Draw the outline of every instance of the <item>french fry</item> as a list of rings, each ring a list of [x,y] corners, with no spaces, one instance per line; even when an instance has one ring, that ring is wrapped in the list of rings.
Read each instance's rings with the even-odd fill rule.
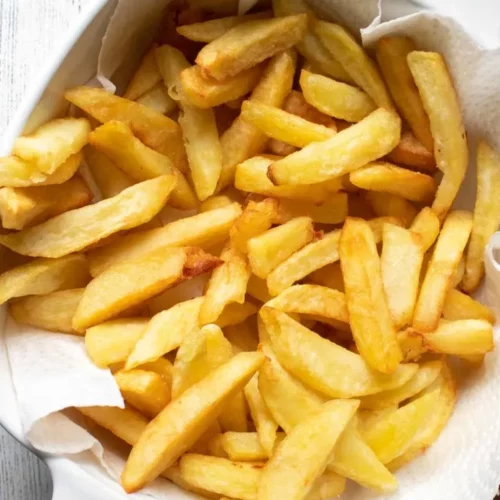
[[[144,55],[135,73],[131,79],[123,96],[127,100],[135,101],[158,84],[161,80],[161,76],[157,67],[155,51],[158,45],[154,42],[149,50]]]
[[[205,46],[198,54],[196,62],[202,69],[204,73],[218,80],[224,80],[256,65],[262,61],[278,53],[291,47],[303,37],[307,28],[307,15],[301,14],[279,18],[250,21],[236,26],[217,39]]]
[[[263,280],[252,274],[249,280],[247,288],[247,293],[254,298],[263,303],[271,300],[272,296],[269,293],[267,286],[266,280]]]
[[[237,325],[243,322],[253,315],[257,313],[258,309],[254,304],[249,302],[246,302],[242,304],[232,303],[226,306],[224,310],[217,320],[216,323],[220,328],[224,328],[228,326]]]
[[[120,481],[127,492],[136,491],[156,477],[171,465],[187,450],[192,446],[222,410],[227,400],[241,389],[259,368],[265,357],[259,353],[240,353],[183,393],[179,398],[171,402],[147,427],[133,447]]]
[[[495,314],[491,309],[456,289],[450,289],[446,297],[442,313],[443,318],[447,320],[452,321],[463,319],[480,319],[485,320],[495,325],[496,319]]]
[[[154,361],[145,363],[140,365],[139,368],[159,374],[167,384],[170,388],[172,384],[173,366],[171,362],[165,358],[161,357]]]
[[[118,231],[135,227],[151,220],[163,207],[175,183],[175,176],[162,176],[133,186],[114,197],[91,205],[61,214],[39,225],[8,235],[0,236],[0,244],[6,246],[12,250],[23,255],[57,258],[83,249]]]
[[[206,247],[218,241],[223,241],[227,236],[231,226],[235,220],[241,213],[241,207],[237,202],[232,205],[175,221],[167,224],[163,227],[128,235],[105,247],[93,250],[89,255],[89,262],[92,276],[97,276],[110,266],[144,257],[154,251],[176,246],[197,246]]]
[[[280,362],[304,383],[318,391],[331,397],[337,398],[361,396],[399,387],[408,381],[417,372],[417,365],[400,365],[392,375],[383,375],[371,370],[360,356],[341,347],[321,337],[290,318],[286,313],[270,308],[262,308],[260,313],[271,339],[272,345]]]
[[[492,235],[498,228],[500,221],[500,208],[498,187],[500,182],[500,157],[486,142],[482,141],[478,145],[476,166],[477,170],[477,193],[471,237],[468,247],[466,260],[465,271],[462,287],[465,291],[470,293],[476,290],[484,273],[483,255],[485,246]]]
[[[340,132],[331,138],[321,142],[310,144],[301,150],[275,162],[269,167],[269,174],[273,183],[278,185],[287,184],[312,184],[341,176],[383,156],[392,150],[399,143],[401,124],[400,119],[392,112],[382,109],[378,109],[356,124]]]
[[[355,171],[350,173],[350,181],[358,187],[363,189],[393,194],[415,202],[428,203],[432,200],[436,189],[435,181],[432,177],[421,173],[415,172],[384,162],[374,162]]]
[[[222,442],[223,434],[215,434],[209,441],[207,445],[209,455],[222,458],[228,458],[228,456],[224,450],[222,446]]]
[[[15,141],[12,153],[22,159],[33,163],[38,171],[44,174],[53,174],[70,156],[79,152],[86,145],[88,135],[91,129],[88,120],[81,118],[63,118],[53,120],[41,126],[32,134],[28,136],[19,138]]]
[[[415,309],[413,321],[413,327],[419,332],[425,333],[434,331],[438,324],[448,292],[451,288],[452,280],[469,237],[472,225],[472,213],[464,211],[454,211],[449,214],[444,223],[422,285]]]
[[[313,29],[315,33],[337,61],[340,63],[357,85],[369,95],[378,107],[382,107],[388,110],[394,110],[393,104],[390,96],[375,64],[369,57],[364,50],[350,33],[344,28],[337,24],[320,21],[316,21],[313,25]]]
[[[21,188],[0,188],[0,216],[3,228],[20,230],[45,221],[61,213],[87,205],[91,199],[92,195],[88,187],[80,177],[76,176],[64,183],[59,185]]]
[[[345,290],[342,272],[340,262],[334,262],[323,267],[311,273],[308,278],[309,280],[318,285],[320,285],[337,290],[340,292],[344,292]]]
[[[409,201],[400,196],[388,193],[382,193],[374,191],[370,191],[363,194],[365,197],[372,209],[378,217],[395,217],[401,220],[404,227],[410,227],[418,212],[414,205]]]
[[[394,327],[398,330],[405,326],[411,324],[419,290],[420,275],[424,256],[424,249],[419,236],[408,230],[391,224],[385,224],[383,231],[383,242],[381,260],[382,279],[387,302]]]
[[[199,209],[200,213],[206,212],[212,210],[225,207],[230,205],[236,201],[230,196],[223,194],[219,195],[215,195],[208,198],[201,203]]]
[[[83,288],[76,288],[74,289],[56,291],[45,295],[24,297],[13,301],[9,304],[9,312],[14,320],[20,323],[27,324],[45,330],[73,334],[78,334],[72,327],[72,319],[83,294]]]
[[[204,498],[212,500],[220,500],[220,496],[211,492],[198,488],[193,484],[186,481],[181,474],[180,468],[178,464],[176,464],[163,471],[161,475],[184,490],[190,492],[194,493]]]
[[[345,223],[342,230],[339,243],[339,254],[345,288],[345,297],[349,314],[349,322],[356,345],[361,355],[371,367],[383,373],[394,373],[402,358],[384,289],[381,264],[378,254],[375,237],[368,223],[362,220],[349,218]],[[416,273],[416,286],[418,286],[419,273]],[[387,224],[384,228],[385,235]]]
[[[386,156],[388,160],[398,165],[402,165],[431,174],[436,173],[436,162],[433,153],[425,148],[415,137],[409,130],[403,130],[399,144]]]
[[[332,193],[326,201],[318,204],[309,202],[304,202],[281,199],[279,203],[278,216],[274,222],[282,224],[297,216],[304,215],[310,217],[315,223],[330,224],[338,224],[343,222],[347,216],[348,210],[348,198],[347,193],[340,192],[338,193]]]
[[[107,156],[131,178],[138,182],[166,175],[175,177],[175,185],[169,199],[169,204],[177,208],[186,210],[195,208],[197,204],[196,198],[191,188],[182,173],[174,167],[169,158],[146,146],[138,139],[134,137],[129,127],[125,124],[118,121],[108,121],[107,123],[99,127],[90,134],[89,141],[93,146]]]
[[[130,307],[140,303],[168,288],[180,282],[213,269],[220,264],[220,260],[205,253],[200,249],[187,247],[178,249],[174,248],[150,254],[147,258],[115,265],[108,269],[96,278],[88,285],[73,320],[73,325],[76,330],[81,331],[109,319]],[[142,278],[137,282],[137,276]]]
[[[424,146],[427,150],[432,152],[434,148],[434,142],[430,128],[429,119],[426,113],[408,65],[407,58],[408,54],[416,50],[415,45],[410,38],[401,36],[387,36],[378,40],[376,44],[376,58],[381,72],[397,107],[403,118],[407,121],[415,136]]]
[[[127,371],[119,371],[114,375],[115,379],[125,401],[150,417],[154,417],[170,402],[170,388],[160,375],[154,372],[138,369]]]
[[[167,88],[164,85],[162,81],[155,86],[140,97],[136,102],[157,112],[164,115],[168,115],[174,112],[177,108],[176,102],[169,96]]]
[[[190,104],[203,108],[209,108],[223,104],[246,95],[254,88],[262,74],[263,66],[259,65],[248,69],[232,77],[220,81],[213,78],[204,76],[201,68],[195,65],[185,69],[180,74],[180,82],[185,95]]]
[[[260,130],[237,117],[232,124],[221,137],[221,144],[223,157],[221,174],[218,189],[221,190],[232,183],[235,176],[236,166],[251,157],[261,152],[266,144],[267,138]],[[292,88],[296,64],[296,55],[293,51],[288,50],[274,56],[268,64],[259,82],[254,89],[249,100],[277,107],[281,107],[286,97]]]
[[[359,405],[359,401],[337,401],[326,402],[316,414],[311,415],[296,426],[292,430],[277,448],[275,453],[266,466],[263,471],[259,486],[258,499],[269,500],[279,498],[297,499],[306,497],[310,490],[314,481],[323,473],[331,457],[333,448],[339,437],[349,421],[355,413]]]
[[[300,85],[307,102],[325,114],[344,120],[355,123],[360,121],[375,110],[375,105],[371,98],[364,92],[355,87],[332,79],[327,77],[302,70],[300,77]]]
[[[248,240],[248,258],[253,274],[263,279],[267,277],[277,266],[313,239],[314,233],[313,225],[311,219],[307,217],[297,217],[282,225],[269,230],[262,234]]]
[[[443,220],[451,206],[457,194],[466,172],[468,160],[468,147],[459,102],[450,76],[442,56],[438,53],[413,51],[407,55],[408,64],[419,92],[425,110],[429,118],[432,135],[434,139],[434,154],[438,168],[444,173],[443,178],[440,184],[432,207],[440,219]]]
[[[29,295],[44,295],[59,290],[65,290],[85,286],[89,280],[88,264],[84,255],[80,254],[76,254],[56,259],[36,259],[12,269],[0,275],[0,305],[12,298],[21,297]]]
[[[258,438],[258,434],[255,432],[226,432],[221,437],[221,445],[230,460],[246,462],[259,461],[266,461],[268,457]],[[276,440],[276,444],[282,441],[285,436],[285,433],[277,433]]]
[[[424,207],[414,219],[410,228],[411,232],[419,236],[423,251],[426,252],[434,243],[439,233],[440,227],[439,219],[430,207]]]

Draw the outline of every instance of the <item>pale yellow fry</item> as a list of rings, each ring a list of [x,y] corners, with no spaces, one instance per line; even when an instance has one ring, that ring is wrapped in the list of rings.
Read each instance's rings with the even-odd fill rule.
[[[451,289],[448,293],[446,297],[442,312],[442,315],[444,319],[451,321],[463,319],[483,319],[495,325],[496,320],[495,313],[488,307],[475,300],[469,296],[456,289]]]
[[[325,500],[335,498],[342,494],[344,492],[346,485],[346,478],[331,471],[325,471],[314,483],[305,500]]]
[[[416,49],[414,42],[409,37],[397,36],[388,36],[377,40],[375,51],[378,64],[381,72],[398,109],[402,116],[406,120],[417,139],[431,152],[434,150],[434,142],[430,128],[429,119],[425,111],[417,88],[407,62],[407,55]]]
[[[375,105],[371,98],[364,92],[357,88],[321,75],[302,70],[300,77],[300,85],[307,102],[322,112],[333,117],[351,122],[359,122],[375,110]]]
[[[206,74],[220,80],[233,76],[245,70],[278,53],[291,47],[303,37],[307,28],[307,16],[302,14],[287,17],[252,21],[236,26],[217,39],[205,46],[197,55],[196,62]]]
[[[158,45],[155,42],[148,51],[144,55],[136,71],[131,79],[123,96],[126,99],[134,101],[150,90],[161,81],[161,76],[157,67],[155,51]]]
[[[237,325],[257,313],[258,308],[253,304],[249,302],[242,303],[244,304],[232,303],[227,305],[222,313],[217,320],[216,323],[220,328],[224,328],[233,325]]]
[[[419,236],[406,229],[390,224],[385,224],[383,232],[383,242],[381,258],[381,265],[383,284],[388,306],[394,326],[398,330],[405,326],[411,324],[419,290],[420,276],[424,255],[424,250]]]
[[[72,327],[72,319],[74,314],[83,294],[84,288],[78,288],[66,290],[56,291],[45,295],[24,297],[14,301],[9,304],[9,312],[13,319],[19,323],[27,324],[43,330],[74,334],[78,334]]]
[[[462,287],[465,291],[471,293],[477,288],[484,274],[484,265],[483,256],[485,247],[493,233],[497,230],[500,222],[500,157],[486,142],[480,141],[478,145],[476,166],[477,172],[477,193],[474,212],[473,226],[467,252],[465,271]]]
[[[200,213],[206,212],[212,210],[225,207],[230,205],[236,201],[230,196],[223,194],[219,195],[214,195],[208,198],[201,203],[199,209]]]
[[[423,251],[426,252],[434,243],[439,233],[440,227],[439,219],[430,207],[424,207],[414,219],[410,227],[411,232],[419,236]]]
[[[35,132],[28,136],[16,139],[12,151],[13,154],[29,162],[33,162],[37,170],[45,174],[52,174],[72,155],[79,152],[87,143],[88,135],[91,129],[88,120],[81,118],[63,118],[50,121],[39,127]]]
[[[270,166],[269,173],[273,182],[278,185],[287,184],[311,184],[339,177],[383,156],[391,151],[399,143],[401,128],[401,121],[395,113],[381,108],[373,112],[358,123],[338,133],[331,138],[321,142],[311,144],[287,157],[277,161]]]
[[[417,371],[417,365],[408,364],[399,366],[393,374],[389,375],[380,374],[370,368],[360,356],[318,335],[292,319],[286,313],[266,307],[261,309],[260,314],[263,319],[274,349],[281,363],[302,381],[317,390],[332,397],[352,397],[371,394],[401,386],[409,380]]]
[[[252,238],[248,242],[248,258],[253,274],[263,279],[267,277],[276,267],[313,239],[314,231],[312,220],[307,217],[297,217],[282,225],[271,229],[260,235]]]
[[[378,217],[395,217],[401,220],[403,224],[403,227],[410,227],[418,212],[414,205],[409,201],[400,196],[388,193],[382,193],[374,191],[369,191],[363,194],[373,210]]]
[[[384,290],[382,275],[381,263],[376,246],[376,240],[368,223],[360,219],[348,218],[343,227],[339,243],[339,253],[345,289],[345,296],[349,313],[349,320],[354,340],[361,355],[371,367],[383,373],[393,373],[401,361],[402,357]]]
[[[268,456],[261,444],[257,432],[226,432],[221,437],[221,445],[224,451],[231,460],[244,462],[253,461],[266,461]],[[277,433],[276,440],[276,444],[282,441],[285,436],[285,433]]]
[[[172,464],[200,437],[222,410],[225,402],[242,388],[259,368],[265,359],[261,353],[239,353],[225,364],[215,370],[202,380],[190,388],[180,397],[167,406],[146,428],[132,449],[120,481],[127,492],[136,491],[151,481]]]
[[[118,231],[135,227],[145,223],[152,219],[164,206],[175,183],[175,176],[162,176],[157,178],[132,186],[114,197],[91,205],[61,214],[43,223],[28,229],[13,234],[0,236],[0,244],[4,245],[18,253],[24,255],[57,258],[83,249]]]
[[[420,332],[431,332],[435,330],[439,321],[447,294],[451,288],[453,278],[471,231],[472,223],[472,213],[464,211],[453,211],[447,216],[438,239],[422,285],[416,306],[413,321],[413,327]]]
[[[262,151],[267,141],[267,137],[257,128],[243,121],[241,117],[237,117],[232,124],[221,137],[221,143],[223,158],[223,164],[218,189],[222,190],[233,182],[237,165]],[[296,54],[289,49],[273,57],[268,64],[259,82],[254,89],[249,100],[277,107],[281,107],[292,88],[296,64]]]
[[[343,222],[347,216],[348,210],[348,197],[347,193],[340,192],[338,193],[331,193],[330,197],[324,202],[318,204],[310,202],[293,201],[284,199],[281,199],[279,203],[278,216],[274,222],[282,224],[297,216],[304,215],[310,217],[315,223],[330,224],[338,224]]]
[[[407,59],[409,67],[420,94],[424,108],[429,118],[431,131],[434,141],[434,154],[438,168],[444,173],[443,178],[439,187],[432,207],[441,220],[445,217],[456,196],[464,178],[468,162],[468,147],[458,98],[444,60],[439,53],[414,51],[408,54]]]
[[[374,162],[368,165],[350,173],[350,181],[356,186],[363,189],[393,194],[415,202],[426,203],[431,202],[436,190],[436,185],[434,180],[431,176],[417,172],[411,171],[386,162]]]
[[[325,46],[340,63],[358,86],[360,87],[370,96],[377,106],[392,110],[394,109],[392,101],[379,72],[375,64],[366,53],[351,34],[346,29],[339,25],[322,21],[316,21],[313,26],[314,32]]]
[[[342,401],[338,400],[328,402],[321,406],[317,413],[311,415],[296,426],[292,430],[277,448],[276,452],[264,468],[259,486],[258,500],[273,500],[279,498],[294,500],[300,500],[306,497],[312,487],[313,483],[324,471],[331,457],[336,442],[348,423],[355,413],[359,405],[359,401]]]
[[[175,221],[168,224],[161,228],[138,232],[124,237],[104,247],[92,250],[89,255],[91,274],[95,277],[112,265],[142,258],[155,251],[164,248],[178,246],[189,246],[194,245],[204,247],[208,247],[215,242],[222,241],[227,237],[231,226],[235,220],[241,213],[241,207],[237,202],[232,205]]]
[[[176,102],[169,96],[168,91],[163,82],[160,82],[150,90],[138,98],[136,102],[144,106],[148,107],[157,112],[166,115],[172,113],[176,110],[177,106]]]
[[[166,381],[170,389],[172,383],[173,365],[167,358],[161,357],[154,361],[145,363],[140,365],[139,368],[145,370],[157,373]]]

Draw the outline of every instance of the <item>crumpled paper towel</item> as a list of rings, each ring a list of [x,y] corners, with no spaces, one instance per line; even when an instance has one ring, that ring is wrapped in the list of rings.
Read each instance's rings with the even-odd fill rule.
[[[46,452],[68,455],[92,475],[102,476],[103,467],[113,478],[118,478],[124,463],[124,454],[113,438],[92,428],[92,434],[79,425],[78,419],[58,412],[66,407],[88,405],[122,405],[123,401],[110,373],[94,367],[86,354],[82,339],[37,330],[17,325],[9,319],[4,331],[23,427],[28,438],[35,447]],[[456,409],[451,420],[436,444],[423,455],[397,473],[401,488],[391,496],[376,494],[353,485],[342,497],[348,500],[364,500],[374,498],[398,500],[491,500],[496,493],[500,479],[500,362],[497,351],[489,354],[483,366],[468,376],[461,384]],[[471,164],[456,206],[472,208],[475,190],[474,147],[478,137],[484,137],[500,152],[500,50],[482,50],[455,20],[428,12],[421,13],[387,22],[380,20],[392,18],[391,2],[336,0],[310,0],[323,15],[342,21],[353,30],[361,30],[363,42],[368,46],[382,36],[390,34],[402,34],[412,37],[421,49],[439,51],[444,55],[453,76],[462,105],[471,148]],[[113,91],[118,80],[130,72],[131,68],[151,39],[161,10],[169,0],[120,0],[107,30],[99,60],[98,81]],[[494,258],[500,258],[500,233],[496,234],[486,251],[486,282],[478,297],[500,314],[500,266]],[[178,489],[160,478],[143,492],[159,499],[187,499],[195,497]],[[240,11],[250,8],[253,0],[241,0]],[[496,342],[500,341],[499,327],[495,329]],[[147,498],[138,493],[134,498]]]

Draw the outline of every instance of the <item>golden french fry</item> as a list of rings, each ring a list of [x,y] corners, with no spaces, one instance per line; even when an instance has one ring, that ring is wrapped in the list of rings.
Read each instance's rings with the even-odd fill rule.
[[[225,194],[215,195],[208,198],[201,203],[199,209],[200,213],[206,212],[212,210],[225,207],[230,205],[236,201],[232,197]]]
[[[154,361],[145,363],[140,365],[139,368],[145,370],[153,372],[159,374],[168,385],[171,388],[172,382],[173,366],[171,362],[165,358],[161,357]]]
[[[78,334],[72,327],[72,319],[83,294],[84,288],[78,288],[66,290],[56,291],[45,295],[24,297],[13,301],[9,304],[9,312],[15,321],[33,326],[44,330],[74,334]]]
[[[474,218],[470,241],[468,246],[464,277],[462,287],[467,292],[473,292],[478,286],[484,274],[484,267],[483,256],[485,247],[493,233],[498,229],[500,218],[499,188],[500,182],[500,157],[486,142],[480,141],[478,145],[476,166],[477,170],[477,194],[474,212]]]
[[[303,14],[281,18],[277,18],[251,21],[235,26],[219,38],[206,45],[198,54],[196,62],[202,69],[204,73],[218,80],[224,80],[256,65],[262,61],[278,53],[291,47],[303,37],[307,28],[307,16]]]
[[[381,72],[398,109],[411,128],[415,136],[424,146],[427,150],[432,152],[434,148],[434,142],[430,128],[429,119],[426,113],[408,65],[407,56],[417,48],[410,38],[401,36],[389,36],[379,39],[376,43],[376,57]]]
[[[398,145],[387,155],[387,159],[398,165],[404,165],[433,175],[436,171],[436,162],[433,153],[425,148],[415,137],[409,130],[402,130],[401,139]]]
[[[459,102],[450,76],[442,56],[438,53],[414,51],[408,54],[407,59],[409,67],[421,97],[424,108],[429,118],[432,135],[434,139],[434,154],[438,168],[444,173],[443,178],[440,184],[432,207],[441,220],[445,217],[456,196],[464,178],[468,162],[468,147]]]
[[[134,137],[129,127],[125,124],[118,121],[109,121],[92,132],[89,137],[89,143],[107,156],[131,178],[138,182],[166,175],[175,176],[175,184],[168,203],[179,209],[192,209],[196,207],[197,201],[195,196],[187,181],[181,172],[175,168],[169,158],[146,146],[138,139]]]
[[[388,193],[382,193],[374,191],[369,191],[363,194],[373,210],[378,217],[396,217],[402,221],[404,227],[410,227],[418,212],[414,205],[409,201],[400,196]]]
[[[417,302],[412,326],[419,332],[425,333],[434,331],[438,324],[448,292],[451,288],[453,277],[469,237],[472,225],[472,213],[464,211],[453,211],[447,217],[444,223],[424,279]]]
[[[351,34],[344,28],[337,24],[320,21],[316,21],[313,25],[313,29],[315,33],[337,61],[339,62],[358,86],[362,89],[370,96],[377,106],[390,110],[394,109],[392,101],[379,72],[377,67]]]
[[[28,136],[19,138],[15,141],[12,153],[22,159],[33,163],[36,169],[43,174],[52,174],[72,155],[76,154],[84,147],[87,142],[88,135],[91,129],[88,120],[81,118],[64,118],[52,120],[41,126],[32,134]]]
[[[342,432],[355,413],[359,405],[359,401],[338,400],[328,402],[321,406],[317,413],[313,414],[295,426],[278,447],[263,471],[259,486],[258,498],[262,500],[270,500],[278,498],[297,499],[306,497],[312,487],[313,483],[324,471],[330,460],[334,446]]]
[[[232,303],[226,306],[224,310],[215,323],[221,328],[233,325],[237,325],[243,322],[248,318],[252,316],[257,313],[258,309],[255,305],[249,302],[246,302],[242,304]]]
[[[310,144],[301,150],[275,162],[269,167],[269,174],[273,183],[278,185],[287,184],[311,184],[339,177],[383,156],[391,151],[397,144],[400,138],[401,122],[398,116],[393,112],[380,108],[369,115],[358,123],[340,132],[331,138],[321,142]]]
[[[221,437],[221,444],[222,448],[229,458],[230,460],[243,462],[260,461],[265,461],[269,458],[259,440],[258,434],[255,432],[226,432]],[[277,433],[276,440],[277,445],[282,441],[285,436],[285,433]]]
[[[338,193],[332,193],[326,201],[318,204],[309,202],[294,201],[283,199],[279,202],[278,216],[275,220],[276,223],[282,224],[297,216],[304,215],[310,217],[315,223],[330,224],[338,224],[343,222],[347,216],[348,210],[348,198],[347,193],[340,192]]]
[[[92,276],[97,276],[110,266],[121,263],[145,257],[152,252],[169,247],[180,246],[195,246],[208,247],[215,242],[222,241],[227,237],[231,226],[235,220],[241,213],[241,207],[237,202],[232,205],[175,221],[165,225],[164,227],[140,232],[126,236],[111,244],[91,251],[89,255],[89,262]]]
[[[157,67],[155,51],[157,47],[157,43],[153,43],[150,49],[144,55],[135,73],[131,79],[123,96],[126,99],[134,101],[150,90],[161,81],[161,76]]]
[[[16,233],[0,236],[0,244],[5,246],[23,255],[57,258],[83,249],[118,231],[135,227],[151,220],[163,207],[175,183],[175,176],[163,176],[132,186],[114,197],[91,205],[61,214],[43,223]]]
[[[415,202],[427,203],[431,201],[434,195],[436,188],[435,180],[430,176],[420,173],[412,171],[384,162],[374,162],[355,171],[350,173],[350,181],[356,186],[363,189],[393,194]]]
[[[260,130],[237,117],[232,124],[221,137],[221,143],[223,158],[221,175],[218,188],[220,191],[232,183],[235,176],[236,166],[256,154],[260,153],[266,144],[267,138]],[[296,64],[296,55],[293,51],[287,50],[273,57],[268,64],[259,82],[254,89],[249,100],[277,107],[281,107],[286,97],[292,88]]]
[[[439,219],[430,207],[424,207],[414,219],[410,227],[411,232],[419,236],[423,251],[426,252],[434,243],[439,233],[440,227]]]
[[[164,115],[168,115],[176,110],[177,106],[176,102],[169,96],[168,91],[162,81],[137,99],[137,103],[150,108],[159,113]]]
[[[332,79],[327,77],[302,70],[300,77],[300,85],[307,102],[325,114],[350,122],[359,122],[375,110],[375,105],[371,98],[364,92],[355,87]]]
[[[308,278],[311,281],[316,284],[331,288],[338,291],[343,292],[345,290],[342,272],[340,262],[334,262],[323,267],[311,273]]]
[[[262,234],[248,240],[248,257],[253,273],[264,280],[276,267],[313,239],[314,235],[314,231],[312,220],[307,217],[297,217],[282,225],[269,230]]]
[[[463,319],[483,319],[495,325],[496,319],[495,314],[491,309],[456,289],[451,289],[448,293],[446,297],[442,312],[442,315],[444,319],[451,321]]]
[[[265,357],[259,353],[240,353],[183,393],[179,398],[171,402],[146,428],[132,449],[120,481],[127,492],[136,491],[156,477],[171,465],[200,437],[222,410],[230,397],[241,389],[259,368]]]
[[[22,297],[28,295],[44,295],[59,290],[65,290],[85,286],[89,281],[88,265],[85,256],[81,254],[76,254],[56,259],[37,259],[14,268],[0,275],[0,305],[11,298]]]

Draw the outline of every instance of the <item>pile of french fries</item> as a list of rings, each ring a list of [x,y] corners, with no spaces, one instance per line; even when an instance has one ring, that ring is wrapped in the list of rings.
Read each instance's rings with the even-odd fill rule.
[[[318,19],[303,0],[274,0],[272,9],[235,17],[230,4],[205,0],[196,7],[171,4],[165,27],[143,58],[122,98],[90,86],[69,89],[64,96],[77,110],[76,116],[52,120],[16,142],[11,156],[0,159],[1,268],[0,303],[9,302],[9,312],[16,321],[51,331],[84,336],[89,356],[97,366],[111,370],[127,406],[78,408],[86,420],[99,425],[132,447],[121,479],[124,490],[133,493],[160,476],[207,498],[253,500],[317,500],[340,496],[348,479],[379,492],[393,492],[398,486],[393,472],[425,451],[438,437],[453,412],[457,392],[448,357],[473,367],[493,348],[494,313],[471,297],[484,276],[483,250],[500,221],[500,156],[482,140],[477,147],[477,196],[474,213],[451,209],[468,167],[468,148],[459,102],[444,60],[439,53],[419,51],[408,37],[385,37],[367,51],[343,26]],[[90,178],[99,191],[97,201],[88,184]],[[203,296],[192,291],[204,284]],[[174,17],[181,25],[171,30]]]

